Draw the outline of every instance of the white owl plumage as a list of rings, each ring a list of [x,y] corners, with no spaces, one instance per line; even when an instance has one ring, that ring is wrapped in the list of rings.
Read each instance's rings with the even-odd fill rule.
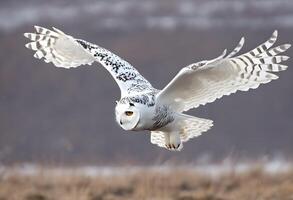
[[[271,37],[265,42],[254,49],[242,55],[234,56],[242,49],[244,42],[244,38],[242,38],[237,46],[230,54],[226,55],[226,50],[217,58],[194,63],[180,70],[170,83],[161,90],[156,89],[132,66],[126,61],[109,51],[103,48],[80,39],[76,39],[55,28],[51,30],[41,27],[35,25],[36,33],[25,33],[24,36],[33,41],[25,45],[26,47],[36,51],[34,57],[39,59],[43,58],[45,62],[51,62],[57,67],[70,68],[88,64],[90,65],[96,61],[102,64],[110,73],[117,83],[121,91],[121,97],[116,106],[116,120],[123,129],[136,131],[141,130],[151,130],[151,143],[172,150],[179,150],[183,148],[183,143],[194,137],[198,136],[212,127],[212,121],[187,115],[181,112],[212,102],[225,95],[229,95],[238,91],[245,91],[256,88],[261,84],[267,83],[278,78],[275,72],[286,70],[287,66],[279,63],[287,60],[289,57],[281,54],[285,52],[291,45],[285,44],[275,47],[273,47],[277,39],[278,31],[274,31]]]

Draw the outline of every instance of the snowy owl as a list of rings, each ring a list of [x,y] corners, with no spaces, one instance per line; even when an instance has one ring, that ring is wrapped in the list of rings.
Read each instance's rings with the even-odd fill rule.
[[[242,55],[235,56],[241,49],[244,43],[244,38],[241,39],[236,47],[230,54],[226,55],[226,50],[217,58],[210,60],[206,60],[191,64],[181,69],[177,75],[161,90],[155,89],[134,67],[124,60],[103,47],[73,37],[55,28],[51,30],[41,27],[35,26],[36,33],[26,33],[23,35],[33,41],[25,45],[26,47],[35,51],[34,57],[39,59],[43,58],[46,63],[52,62],[57,67],[70,68],[88,64],[89,65],[96,61],[106,68],[115,80],[121,91],[121,99],[116,102],[115,113],[117,123],[125,130],[137,131],[144,130],[150,131],[150,142],[169,150],[181,150],[184,142],[205,132],[213,126],[213,121],[208,119],[204,119],[184,114],[183,112],[214,101],[222,96],[231,94],[237,91],[245,91],[256,88],[261,84],[267,83],[279,77],[272,72],[277,72],[285,70],[287,66],[278,63],[285,61],[290,57],[281,54],[287,50],[291,45],[285,44],[276,47],[272,47],[277,39],[277,31],[274,31],[271,37],[265,42],[254,49]]]

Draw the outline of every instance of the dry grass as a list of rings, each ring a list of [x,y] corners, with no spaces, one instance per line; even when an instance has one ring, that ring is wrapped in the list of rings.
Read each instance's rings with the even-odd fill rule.
[[[7,176],[4,173],[0,178],[0,200],[71,200],[134,199],[161,199],[165,200],[169,199],[184,200],[293,200],[293,172],[271,175],[265,174],[259,169],[252,170],[241,174],[231,173],[214,178],[193,172],[180,169],[165,173],[152,171],[146,168],[144,172],[139,172],[127,175],[111,176],[101,176],[89,177],[77,174],[69,176],[69,175],[52,176],[44,170],[36,176],[26,176],[14,174]]]

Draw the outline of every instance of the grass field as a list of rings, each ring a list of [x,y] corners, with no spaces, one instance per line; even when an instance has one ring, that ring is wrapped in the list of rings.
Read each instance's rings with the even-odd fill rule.
[[[49,169],[29,170],[25,173],[19,173],[19,171],[11,169],[1,171],[0,182],[0,200],[75,200],[130,199],[177,200],[293,200],[293,171],[268,173],[261,167],[254,167],[248,170],[239,171],[231,170],[227,172],[222,172],[215,175],[194,170],[189,166],[188,168],[184,167],[175,167],[161,168],[143,167],[135,169],[126,167],[121,170],[117,168],[110,170],[91,171],[87,169],[88,173],[82,173],[78,170],[72,170],[66,171],[66,169],[59,170]]]

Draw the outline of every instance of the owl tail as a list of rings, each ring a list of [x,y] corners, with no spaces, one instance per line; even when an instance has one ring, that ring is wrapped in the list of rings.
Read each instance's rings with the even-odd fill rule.
[[[179,120],[178,124],[180,132],[179,131],[181,141],[183,142],[187,142],[190,139],[194,137],[200,136],[200,135],[208,130],[213,126],[213,122],[212,120],[200,118],[188,115],[182,114],[179,115]]]

